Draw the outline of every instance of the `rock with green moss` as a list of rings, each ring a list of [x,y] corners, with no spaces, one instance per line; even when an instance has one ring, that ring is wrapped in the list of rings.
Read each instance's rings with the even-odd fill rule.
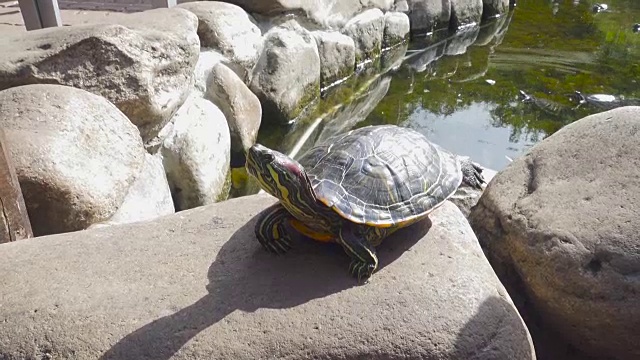
[[[313,34],[317,45],[320,58],[321,72],[320,82],[322,89],[338,81],[347,77],[353,73],[355,68],[355,44],[352,38],[337,31],[314,31]]]
[[[510,0],[483,0],[483,12],[482,16],[485,18],[489,18],[509,12]]]
[[[376,8],[367,10],[349,20],[342,29],[342,33],[350,37],[354,40],[356,49],[355,54],[356,64],[360,64],[366,61],[375,59],[380,55],[382,47],[382,43],[384,28],[384,15],[381,10]]]
[[[451,14],[450,27],[457,28],[480,23],[483,11],[483,0],[451,0]]]
[[[434,0],[407,0],[408,14],[410,18],[411,28],[411,32],[415,34],[422,34],[443,28],[447,28],[451,15],[451,4],[452,0],[432,1]]]
[[[387,48],[395,46],[404,42],[409,39],[410,25],[409,17],[405,14],[401,12],[387,12],[384,17],[385,26],[384,27],[382,48]]]
[[[251,81],[251,89],[259,98],[262,105],[264,121],[272,123],[288,123],[296,119],[309,104],[319,96],[320,90],[320,59],[315,40],[311,33],[293,19],[268,30],[264,37],[265,44]]]

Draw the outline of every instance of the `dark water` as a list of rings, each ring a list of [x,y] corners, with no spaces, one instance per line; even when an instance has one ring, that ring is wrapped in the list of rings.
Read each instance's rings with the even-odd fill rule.
[[[262,127],[258,141],[296,158],[312,145],[337,133],[358,127],[379,124],[395,124],[416,129],[433,141],[457,153],[469,156],[482,165],[499,171],[533,145],[564,126],[584,116],[622,105],[640,105],[640,33],[633,33],[633,25],[640,22],[640,0],[608,0],[608,11],[595,13],[591,10],[596,1],[574,0],[520,0],[514,10],[507,15],[455,34],[439,33],[415,39],[407,46],[389,51],[379,61],[338,86],[327,91],[314,110],[289,127]],[[248,182],[242,169],[234,169],[232,196],[255,193],[258,189],[255,183]],[[590,101],[580,104],[574,91],[580,91],[583,95],[604,94],[616,96],[614,102]],[[531,101],[522,101],[520,90],[531,96]]]

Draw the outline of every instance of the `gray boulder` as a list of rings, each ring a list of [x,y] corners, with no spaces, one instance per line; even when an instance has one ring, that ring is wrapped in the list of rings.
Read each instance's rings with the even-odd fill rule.
[[[216,50],[208,49],[202,49],[199,55],[199,57],[194,70],[194,85],[192,93],[202,97],[205,97],[213,78],[213,69],[215,65],[224,61],[225,59],[223,55]]]
[[[483,0],[451,0],[451,26],[455,28],[463,27],[467,25],[479,25],[482,17],[483,7]]]
[[[109,219],[120,206],[143,166],[145,153],[138,129],[113,104],[101,97],[80,89],[58,85],[36,85],[14,87],[0,92],[0,125],[5,131],[8,150],[13,161],[29,215],[34,234],[38,236],[85,229],[91,224]]]
[[[228,59],[224,62],[235,71],[244,81],[249,82],[253,68],[257,62],[262,49],[262,35],[253,18],[238,6],[224,2],[212,1],[199,1],[180,4],[178,6],[194,13],[199,18],[198,33],[202,47],[216,49]]]
[[[382,46],[384,48],[392,47],[403,43],[409,39],[410,27],[410,21],[408,16],[401,12],[388,12],[384,14],[384,26]]]
[[[510,0],[483,0],[483,12],[482,16],[485,18],[490,18],[507,13],[509,10]]]
[[[166,124],[175,110],[185,101],[191,86],[192,75],[199,51],[199,42],[196,31],[197,17],[184,9],[157,9],[125,16],[118,24],[98,24],[51,28],[0,37],[0,90],[21,85],[37,83],[60,84],[83,89],[106,98],[118,107],[139,129],[144,140],[151,138]]]
[[[318,49],[320,60],[320,76],[321,88],[325,88],[350,75],[355,71],[355,44],[352,38],[339,32],[335,31],[330,32],[317,30],[312,33],[315,39]]]
[[[357,15],[347,22],[342,29],[342,33],[350,37],[354,40],[356,49],[355,54],[355,59],[357,65],[368,60],[373,60],[380,56],[382,45],[382,41],[385,24],[385,17],[381,10],[376,8],[367,10]]]
[[[174,206],[161,157],[146,153],[144,164],[136,179],[130,188],[122,203],[116,212],[109,220],[91,225],[89,228],[100,227],[150,220],[165,215],[171,214],[175,212]]]
[[[589,116],[565,127],[535,146],[494,177],[470,215],[470,220],[494,268],[512,293],[522,297],[520,306],[543,331],[533,336],[536,340],[548,337],[555,341],[568,342],[584,356],[621,359],[640,359],[638,328],[640,324],[640,309],[638,305],[640,262],[639,218],[640,200],[638,137],[640,130],[640,107],[625,107]],[[540,340],[541,347],[547,346]]]
[[[303,28],[294,20],[290,20],[269,30],[264,36],[265,45],[259,61],[254,71],[251,88],[261,101],[264,118],[274,123],[288,123],[297,118],[320,93],[320,60],[315,40],[309,31]]]
[[[231,149],[231,164],[240,166],[244,164],[244,158],[247,150],[255,143],[261,123],[262,114],[262,110],[260,102],[257,98],[234,72],[222,63],[218,63],[213,67],[211,84],[209,84],[206,98],[218,106],[224,115],[228,124],[230,133]]]
[[[224,115],[219,108],[209,101],[196,96],[190,96],[171,121],[161,132],[160,136],[163,140],[159,150],[162,159],[177,211],[183,210],[212,203],[225,199],[229,191],[230,137],[229,128]]]
[[[394,0],[298,0],[294,1],[290,0],[226,0],[226,2],[237,4],[249,12],[270,16],[286,13],[298,12],[303,13],[313,21],[324,26],[322,27],[335,29],[344,25],[350,18],[366,9],[374,8],[378,8],[382,10],[388,10],[393,6]]]
[[[469,225],[455,206],[447,202],[426,221],[398,233],[379,248],[382,267],[366,285],[359,286],[347,273],[348,259],[340,247],[299,238],[286,256],[275,256],[263,250],[254,237],[256,215],[275,201],[267,195],[255,195],[195,209],[148,222],[125,225],[1,245],[0,271],[3,275],[3,298],[0,310],[0,356],[7,358],[37,357],[87,359],[373,359],[535,359],[528,332],[509,297],[488,264]]]
[[[411,32],[415,34],[424,34],[439,29],[448,27],[451,16],[451,4],[452,0],[443,0],[439,1],[427,0],[408,0],[408,14],[410,18],[411,28]]]

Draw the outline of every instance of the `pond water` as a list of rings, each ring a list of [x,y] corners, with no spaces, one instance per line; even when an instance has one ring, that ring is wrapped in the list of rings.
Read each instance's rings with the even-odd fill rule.
[[[640,22],[640,0],[609,0],[607,11],[593,12],[596,1],[574,0],[520,0],[511,13],[452,35],[441,32],[414,39],[406,46],[388,51],[380,60],[334,88],[327,90],[313,111],[289,126],[262,126],[258,141],[296,158],[312,145],[337,133],[368,125],[395,124],[416,129],[433,141],[458,154],[466,155],[486,167],[501,170],[533,145],[568,124],[585,116],[618,106],[640,104],[640,34],[633,31],[633,25]],[[258,192],[258,188],[240,167],[232,170],[232,197]],[[595,94],[612,95],[613,97],[588,97]]]

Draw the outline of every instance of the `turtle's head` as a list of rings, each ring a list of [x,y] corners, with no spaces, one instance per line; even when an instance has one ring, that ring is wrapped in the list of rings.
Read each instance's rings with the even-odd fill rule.
[[[298,162],[283,154],[259,144],[255,144],[249,150],[247,155],[246,168],[249,174],[256,178],[263,190],[283,201],[289,202],[301,198],[296,195],[309,195],[313,196],[311,185],[304,169]]]

